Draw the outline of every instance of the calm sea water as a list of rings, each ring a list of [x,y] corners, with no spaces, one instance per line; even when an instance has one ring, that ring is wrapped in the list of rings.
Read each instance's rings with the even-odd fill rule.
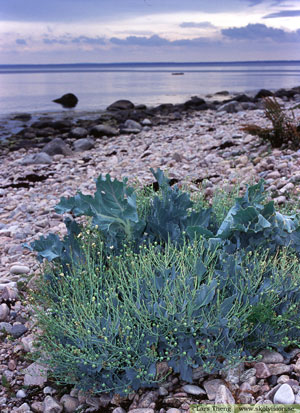
[[[92,111],[105,108],[114,101],[118,99],[128,99],[137,104],[144,103],[148,105],[156,105],[162,103],[182,103],[193,95],[202,96],[224,90],[231,92],[254,92],[262,88],[271,89],[287,88],[300,85],[300,61],[284,62],[205,63],[133,64],[83,64],[61,65],[0,65],[0,115],[21,112],[36,112],[57,111],[61,110],[61,106],[51,101],[66,93],[74,93],[80,100],[75,110],[82,111]],[[184,72],[182,76],[173,76],[173,72]]]

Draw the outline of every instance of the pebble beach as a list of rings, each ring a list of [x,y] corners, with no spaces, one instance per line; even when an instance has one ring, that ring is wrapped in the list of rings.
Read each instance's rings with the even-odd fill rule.
[[[141,104],[134,116],[133,107],[108,112],[41,114],[33,121],[27,116],[19,117],[19,131],[1,144],[0,155],[0,354],[0,376],[5,377],[0,388],[0,412],[32,412],[49,413],[53,412],[186,413],[192,403],[251,404],[300,404],[300,349],[294,349],[287,358],[274,351],[264,350],[260,362],[245,363],[220,375],[209,376],[199,368],[194,371],[194,384],[181,383],[176,375],[170,375],[167,382],[157,390],[140,390],[125,401],[115,395],[112,399],[105,395],[91,397],[71,388],[62,393],[48,378],[44,367],[30,361],[28,354],[34,350],[33,344],[36,331],[34,314],[27,300],[27,291],[34,288],[40,268],[33,253],[23,247],[23,243],[29,243],[50,232],[64,233],[63,217],[54,212],[54,207],[62,197],[72,196],[78,191],[88,194],[95,191],[95,178],[109,173],[114,178],[128,178],[130,182],[140,186],[151,184],[154,179],[149,169],[162,168],[177,184],[188,184],[192,191],[203,190],[208,200],[219,187],[229,191],[238,183],[244,189],[246,184],[264,179],[266,188],[276,204],[285,205],[300,192],[300,151],[272,147],[269,143],[242,130],[244,125],[253,124],[263,127],[271,126],[265,116],[261,99],[246,101],[234,96],[228,103],[225,96],[222,102],[208,104],[195,100],[184,108],[165,105],[158,110],[147,111]],[[282,94],[278,99],[287,111],[292,109],[299,125],[300,119],[300,90],[291,97]],[[8,120],[2,120],[2,129],[7,128]]]

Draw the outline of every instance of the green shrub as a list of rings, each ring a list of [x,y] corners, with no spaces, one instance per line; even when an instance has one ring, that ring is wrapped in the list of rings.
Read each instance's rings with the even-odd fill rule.
[[[299,317],[300,282],[299,271],[300,230],[296,216],[288,216],[275,211],[273,202],[264,202],[263,182],[248,187],[244,195],[236,199],[232,207],[224,213],[216,201],[213,208],[207,208],[202,199],[192,201],[189,193],[169,186],[167,179],[159,169],[155,174],[160,187],[159,193],[138,191],[138,199],[134,190],[123,182],[100,176],[97,181],[97,190],[94,197],[79,193],[70,199],[62,198],[55,211],[91,217],[90,225],[78,225],[75,220],[66,220],[68,234],[61,240],[55,233],[34,242],[30,247],[38,252],[38,260],[48,259],[48,263],[34,299],[41,331],[39,357],[51,366],[54,377],[60,382],[74,385],[84,390],[125,393],[143,387],[155,386],[159,380],[156,374],[157,362],[164,361],[185,381],[192,382],[192,369],[202,365],[209,372],[217,372],[226,360],[227,367],[245,358],[250,358],[261,348],[269,347],[284,351],[286,347],[300,344]],[[229,205],[229,200],[221,198],[222,205]]]
[[[125,393],[143,387],[155,387],[159,380],[156,376],[156,364],[164,360],[184,380],[192,383],[192,368],[203,366],[207,372],[217,372],[225,359],[227,367],[244,358],[250,359],[255,350],[269,346],[282,350],[287,346],[299,343],[299,291],[298,261],[296,257],[291,258],[284,252],[274,259],[267,259],[265,253],[248,254],[243,260],[238,256],[223,256],[220,263],[218,250],[209,249],[206,240],[195,240],[192,245],[184,244],[180,249],[168,242],[163,250],[157,245],[142,247],[137,255],[127,246],[119,256],[110,256],[110,266],[99,264],[105,262],[102,242],[95,245],[89,234],[83,235],[82,246],[88,260],[81,268],[77,266],[67,274],[62,273],[51,283],[41,282],[39,291],[35,297],[35,303],[48,311],[38,311],[38,323],[43,332],[40,338],[40,350],[46,364],[50,364],[54,376],[61,383],[75,385],[84,390]]]

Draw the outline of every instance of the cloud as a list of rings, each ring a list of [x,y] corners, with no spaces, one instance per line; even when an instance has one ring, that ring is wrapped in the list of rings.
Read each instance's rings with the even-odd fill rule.
[[[69,35],[64,35],[66,36],[58,37],[54,37],[50,38],[45,36],[42,40],[44,44],[52,45],[55,44],[65,45],[68,44],[79,44],[104,45],[105,43],[105,39],[100,37],[91,37],[83,36],[73,37]]]
[[[241,0],[239,1],[246,2],[250,3],[250,6],[255,6],[259,4],[261,4],[267,1],[265,0]],[[284,3],[287,1],[285,0],[274,0],[272,5],[277,5],[283,3]]]
[[[25,39],[19,38],[15,40],[15,43],[19,45],[27,45],[27,41]]]
[[[295,32],[289,32],[279,29],[267,26],[263,24],[248,24],[247,26],[241,27],[235,27],[221,30],[221,33],[227,38],[233,40],[250,40],[259,41],[272,40],[279,43],[286,42],[300,42],[300,29]]]
[[[275,18],[286,17],[295,17],[300,16],[300,10],[284,10],[277,12],[268,14],[268,15],[263,16],[263,19]]]
[[[98,45],[96,44],[104,45],[105,43],[105,39],[100,37],[95,37],[95,38],[84,36],[78,36],[80,37],[76,37],[71,40],[72,43],[80,43],[91,44]]]
[[[180,27],[185,28],[215,28],[215,27],[212,23],[205,21],[203,22],[184,22],[180,24]]]
[[[182,47],[197,46],[214,43],[213,41],[206,37],[200,37],[192,39],[180,39],[172,41],[156,35],[150,37],[138,36],[129,36],[124,39],[114,37],[110,39],[110,42],[116,45],[121,46],[132,46],[153,47],[173,46]]]
[[[43,38],[42,40],[44,44],[48,45],[57,44],[67,44],[68,42],[66,40],[57,38]]]
[[[124,39],[114,37],[110,39],[110,42],[117,45],[125,45],[144,46],[153,46],[158,47],[166,45],[170,43],[168,40],[157,35],[154,35],[150,37],[142,36],[129,36]]]

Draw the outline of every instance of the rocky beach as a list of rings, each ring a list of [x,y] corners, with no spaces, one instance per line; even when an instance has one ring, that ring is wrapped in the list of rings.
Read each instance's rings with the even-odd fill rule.
[[[218,187],[229,191],[237,184],[244,185],[263,178],[270,195],[277,204],[286,205],[300,193],[300,151],[288,148],[272,148],[269,142],[245,132],[242,127],[249,124],[265,127],[271,126],[265,115],[263,98],[274,94],[263,89],[255,96],[240,95],[230,96],[225,91],[205,99],[194,97],[181,105],[164,104],[154,108],[148,108],[144,105],[134,106],[130,101],[122,100],[110,105],[106,111],[87,113],[67,111],[37,115],[19,114],[1,120],[0,130],[4,138],[0,143],[0,340],[0,375],[2,379],[0,390],[0,412],[32,412],[51,413],[55,412],[182,413],[189,411],[189,406],[194,403],[249,404],[300,404],[300,349],[293,349],[287,356],[266,349],[261,352],[261,360],[251,363],[244,363],[220,375],[207,375],[201,368],[194,370],[194,384],[181,383],[176,375],[170,375],[167,381],[157,390],[141,390],[125,399],[115,396],[111,399],[107,396],[92,397],[76,390],[56,387],[44,367],[30,361],[29,353],[34,350],[33,344],[36,331],[34,314],[28,300],[28,290],[35,288],[35,280],[41,270],[33,254],[22,246],[50,232],[63,233],[64,227],[61,215],[55,214],[54,207],[62,197],[72,196],[79,190],[86,194],[95,191],[94,179],[103,173],[118,178],[128,177],[130,182],[143,186],[154,182],[149,168],[160,168],[167,172],[173,183],[188,184],[193,191],[199,191],[200,186],[209,200]],[[293,110],[296,124],[300,124],[300,87],[275,91],[278,102],[288,111]],[[166,368],[162,362],[158,369]]]

